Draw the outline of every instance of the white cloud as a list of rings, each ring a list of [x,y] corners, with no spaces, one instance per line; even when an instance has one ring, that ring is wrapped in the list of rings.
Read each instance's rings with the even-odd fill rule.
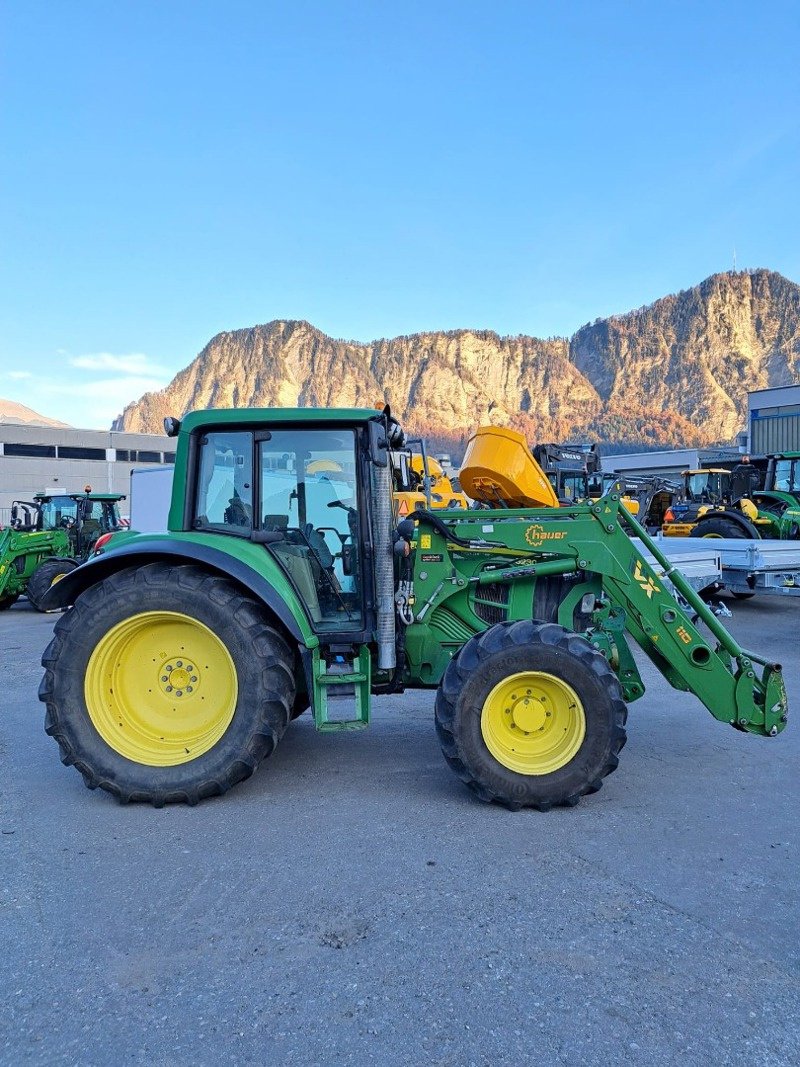
[[[114,354],[109,352],[89,353],[74,357],[62,351],[59,369],[48,372],[0,371],[0,383],[13,380],[14,384],[0,390],[0,394],[13,394],[9,398],[33,408],[43,414],[81,428],[109,429],[113,420],[127,404],[139,399],[143,393],[164,389],[174,372],[160,365],[143,353]]]
[[[126,375],[118,377],[96,379],[80,383],[48,380],[39,384],[39,393],[53,398],[54,402],[49,405],[48,410],[57,410],[60,418],[76,426],[110,428],[113,419],[121,413],[126,404],[138,399],[145,392],[158,391],[166,385],[166,378],[138,375]]]
[[[75,356],[69,359],[70,365],[76,368],[88,370],[98,370],[136,376],[149,375],[166,375],[168,371],[153,361],[145,353],[116,354],[105,352]]]

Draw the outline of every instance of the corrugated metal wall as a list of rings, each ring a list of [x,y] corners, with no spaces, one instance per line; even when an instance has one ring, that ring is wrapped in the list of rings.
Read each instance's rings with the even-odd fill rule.
[[[753,413],[751,424],[751,438],[750,449],[754,455],[786,451],[800,451],[800,414],[773,415],[764,417]]]

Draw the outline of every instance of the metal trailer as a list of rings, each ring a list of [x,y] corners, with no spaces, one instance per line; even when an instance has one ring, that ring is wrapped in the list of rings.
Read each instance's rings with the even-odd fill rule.
[[[800,541],[735,538],[687,538],[665,537],[660,533],[655,537],[660,546],[678,552],[684,549],[694,552],[700,542],[713,540],[713,551],[719,554],[722,568],[722,581],[728,590],[741,598],[756,594],[774,594],[788,596],[800,596]]]

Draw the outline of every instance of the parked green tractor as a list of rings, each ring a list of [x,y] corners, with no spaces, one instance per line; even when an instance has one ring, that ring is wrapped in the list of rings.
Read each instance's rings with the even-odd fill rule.
[[[0,530],[0,611],[9,607],[24,593],[32,606],[41,611],[45,610],[42,601],[51,584],[76,567],[87,558],[100,536],[121,529],[117,502],[125,498],[118,494],[105,494],[88,491],[81,494],[35,494],[33,501],[14,501],[11,508],[11,521],[7,528]]]
[[[58,742],[63,762],[77,766],[89,788],[101,787],[123,801],[194,803],[235,786],[272,753],[290,721],[309,707],[320,732],[366,727],[373,695],[425,688],[436,691],[435,725],[447,765],[482,799],[514,808],[574,805],[615,769],[626,738],[626,704],[643,696],[644,684],[626,639],[633,638],[674,688],[695,694],[715,718],[750,734],[773,737],[787,724],[787,697],[779,666],[741,648],[620,502],[617,488],[595,501],[559,508],[538,506],[539,484],[530,452],[520,435],[479,432],[471,441],[459,476],[468,495],[493,506],[478,510],[419,510],[398,524],[392,505],[392,450],[402,448],[403,433],[388,411],[291,409],[195,412],[166,426],[178,439],[168,534],[116,534],[44,596],[48,608],[65,608],[44,656],[40,698],[46,705],[46,731]],[[625,530],[640,537],[658,564],[650,566]],[[693,617],[682,609],[671,588],[689,603]]]

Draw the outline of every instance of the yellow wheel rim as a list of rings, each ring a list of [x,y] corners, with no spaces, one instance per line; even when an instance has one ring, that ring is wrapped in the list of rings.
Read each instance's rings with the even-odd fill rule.
[[[586,730],[586,719],[582,703],[574,690],[560,678],[546,672],[530,671],[510,675],[494,687],[485,700],[481,716],[481,732],[488,751],[504,766],[523,775],[544,775],[556,771],[570,762],[582,745]]]
[[[715,533],[705,533],[701,534],[701,538],[706,539],[722,539],[722,535]]]
[[[156,611],[137,614],[112,627],[97,644],[87,664],[84,688],[86,704],[91,721],[104,741],[119,754],[135,762],[151,766],[174,766],[194,760],[212,748],[222,737],[232,721],[238,696],[237,671],[226,646],[207,626],[193,618],[176,612]]]

